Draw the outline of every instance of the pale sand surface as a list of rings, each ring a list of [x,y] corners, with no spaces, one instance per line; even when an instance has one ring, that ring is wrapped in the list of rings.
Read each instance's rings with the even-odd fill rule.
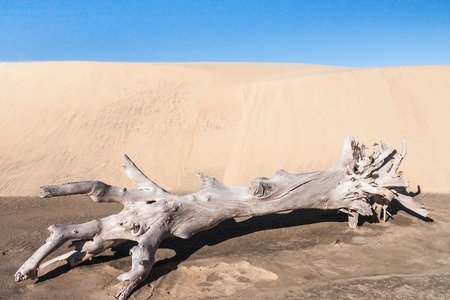
[[[415,200],[426,202],[434,218],[434,222],[425,222],[400,210],[394,217],[384,224],[365,223],[356,230],[349,230],[345,216],[330,212],[303,210],[285,214],[227,221],[208,231],[198,234],[189,240],[167,239],[157,252],[157,262],[146,284],[133,294],[132,299],[147,299],[153,294],[152,299],[450,299],[450,196],[446,194],[420,194]],[[70,269],[61,263],[49,266],[39,271],[39,279],[21,284],[14,283],[13,277],[16,270],[48,237],[47,227],[51,224],[79,223],[117,212],[122,206],[115,204],[98,204],[83,196],[73,196],[68,198],[6,197],[0,198],[0,251],[0,282],[2,289],[0,299],[112,299],[120,284],[116,276],[129,270],[131,266],[131,257],[127,255],[130,245],[122,247],[116,252],[108,252],[85,265]],[[64,245],[55,255],[69,250]]]
[[[328,168],[337,161],[346,135],[351,135],[370,146],[380,138],[399,149],[403,137],[408,145],[408,155],[401,167],[414,193],[420,184],[422,192],[415,200],[425,202],[436,222],[426,222],[400,211],[388,224],[365,224],[357,230],[349,230],[345,218],[334,213],[307,210],[246,220],[228,221],[187,241],[168,240],[157,253],[158,262],[145,285],[132,295],[132,299],[146,299],[153,293],[155,299],[373,299],[450,299],[449,284],[450,257],[449,248],[450,194],[426,194],[431,192],[450,193],[450,117],[450,66],[429,66],[360,69],[294,64],[200,63],[178,64],[63,63],[0,63],[0,195],[9,197],[0,197],[0,273],[1,299],[111,299],[118,288],[116,276],[129,270],[131,262],[126,245],[95,259],[92,263],[69,270],[61,263],[42,269],[38,281],[14,284],[13,275],[20,266],[48,237],[47,227],[53,224],[70,224],[83,222],[118,212],[121,205],[95,203],[84,197],[45,199],[18,196],[37,195],[39,186],[82,180],[99,180],[119,186],[134,187],[121,170],[121,155],[127,153],[146,174],[171,192],[188,192],[201,187],[194,174],[198,169],[228,184],[246,184],[256,176],[272,177],[277,169],[298,173]]]
[[[447,152],[450,147],[450,66],[424,66],[360,69],[297,64],[231,63],[190,63],[180,64],[57,62],[41,63],[0,63],[0,196],[37,195],[39,186],[81,180],[99,180],[115,185],[132,187],[120,167],[122,154],[127,153],[145,173],[164,188],[182,192],[195,190],[201,186],[194,173],[198,169],[228,184],[246,184],[256,176],[271,177],[280,167],[293,174],[328,168],[337,161],[346,135],[351,135],[370,147],[380,139],[397,148],[401,147],[401,139],[406,140],[410,153],[401,168],[415,190],[419,184],[424,192],[450,192],[450,157]]]

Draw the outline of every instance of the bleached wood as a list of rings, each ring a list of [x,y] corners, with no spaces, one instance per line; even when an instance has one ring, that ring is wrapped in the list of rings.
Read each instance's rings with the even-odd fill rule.
[[[348,214],[350,228],[357,228],[359,215],[366,216],[377,215],[378,219],[386,221],[388,213],[387,209],[392,200],[396,199],[407,208],[424,217],[429,217],[429,212],[407,195],[401,193],[409,184],[398,171],[399,166],[406,153],[406,145],[403,141],[403,149],[400,154],[392,147],[387,147],[382,140],[379,146],[375,144],[373,155],[367,156],[365,152],[366,147],[350,137],[346,137],[341,157],[335,165],[326,170],[302,174],[291,174],[279,169],[273,178],[256,178],[247,185],[237,186],[228,186],[198,171],[197,176],[204,182],[201,190],[192,194],[181,196],[170,194],[152,181],[124,154],[123,165],[126,174],[135,182],[139,189],[130,189],[112,186],[98,181],[87,181],[42,187],[41,197],[47,197],[77,194],[85,194],[98,202],[116,202],[124,204],[124,209],[118,214],[79,225],[53,226],[49,228],[52,233],[44,245],[35,252],[16,273],[16,281],[21,282],[28,278],[35,278],[40,264],[48,255],[69,240],[74,240],[72,246],[76,249],[43,265],[66,258],[74,266],[126,240],[135,241],[139,244],[131,250],[132,258],[132,267],[130,271],[119,276],[120,280],[129,282],[117,293],[117,299],[126,299],[133,291],[149,274],[154,263],[154,253],[163,239],[170,236],[188,238],[199,232],[213,227],[223,221],[231,218],[264,215],[278,212],[305,208],[334,209]]]
[[[139,189],[146,189],[151,190],[158,191],[161,193],[169,193],[166,191],[147,177],[129,158],[126,154],[123,157],[123,162],[122,166],[125,172],[130,179],[137,185]]]

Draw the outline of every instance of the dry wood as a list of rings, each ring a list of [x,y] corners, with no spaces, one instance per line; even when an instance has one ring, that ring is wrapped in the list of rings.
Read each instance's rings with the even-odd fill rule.
[[[348,214],[348,223],[351,228],[357,228],[359,215],[370,216],[375,215],[381,220],[386,220],[388,214],[387,209],[392,200],[396,199],[405,207],[423,217],[430,217],[429,212],[403,193],[410,183],[402,178],[398,169],[402,160],[406,154],[406,146],[403,141],[403,152],[398,152],[392,147],[388,148],[383,142],[374,145],[374,152],[370,157],[365,154],[365,146],[350,137],[346,137],[341,158],[334,166],[326,170],[302,174],[290,174],[280,169],[272,179],[264,178],[256,178],[247,185],[241,186],[228,186],[200,172],[196,174],[204,183],[201,190],[192,194],[180,196],[171,194],[146,177],[125,154],[123,158],[123,167],[126,173],[137,185],[139,189],[130,189],[112,186],[98,181],[85,181],[57,185],[43,186],[40,197],[46,197],[85,194],[98,202],[118,202],[123,204],[124,208],[119,214],[77,225],[54,225],[49,228],[51,234],[44,245],[39,248],[20,268],[14,276],[17,282],[36,278],[40,264],[47,256],[67,241],[72,240],[73,251],[42,264],[47,265],[56,261],[66,259],[71,266],[75,266],[127,240],[137,241],[138,245],[131,249],[132,261],[131,270],[117,277],[123,281],[128,281],[116,295],[117,299],[126,299],[149,274],[155,261],[155,253],[162,240],[167,237],[189,238],[198,232],[211,228],[225,220],[237,217],[265,215],[277,212],[306,208],[325,209],[334,209]]]

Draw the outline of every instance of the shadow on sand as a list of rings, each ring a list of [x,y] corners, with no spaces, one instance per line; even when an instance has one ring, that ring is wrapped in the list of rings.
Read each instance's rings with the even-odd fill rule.
[[[227,240],[247,235],[252,233],[271,229],[284,228],[323,222],[347,222],[347,216],[343,214],[337,214],[335,210],[324,210],[304,209],[282,214],[273,214],[262,216],[254,217],[238,223],[234,218],[223,222],[211,229],[198,233],[190,239],[170,238],[164,239],[159,248],[172,249],[177,254],[173,257],[156,262],[149,277],[141,284],[144,285],[154,281],[168,273],[177,269],[179,264],[187,259],[193,254],[205,246],[211,246],[219,244]],[[89,265],[103,263],[111,261],[129,256],[130,249],[138,243],[127,241],[111,249],[115,253],[112,255],[105,255],[94,257],[91,261],[87,261],[82,265]],[[47,281],[68,272],[72,269],[68,264],[59,266],[43,275],[39,277],[36,283]]]
[[[177,269],[178,265],[205,246],[211,246],[219,244],[227,240],[270,229],[285,228],[316,223],[331,222],[347,222],[347,215],[343,214],[337,214],[335,210],[300,209],[289,213],[279,214],[272,214],[263,216],[253,217],[241,222],[231,219],[223,222],[211,229],[198,233],[190,239],[185,240],[178,238],[168,238],[163,241],[159,248],[171,249],[175,251],[176,255],[156,262],[149,276],[137,289],[141,287],[157,280],[161,277]],[[115,260],[129,256],[130,249],[137,244],[136,242],[128,241],[111,249],[115,254],[95,257],[90,261],[84,263],[83,265],[89,265],[103,263]],[[67,264],[56,268],[39,277],[36,283],[42,282],[59,276],[70,271],[71,267]],[[397,201],[392,201],[388,210],[393,217],[401,210],[406,212],[425,221],[432,222],[433,220],[428,218],[424,218],[405,208]],[[371,217],[361,217],[358,225],[360,226],[366,223],[374,223],[379,222],[375,215]],[[417,193],[408,193],[408,195],[414,197],[421,193],[419,186]]]

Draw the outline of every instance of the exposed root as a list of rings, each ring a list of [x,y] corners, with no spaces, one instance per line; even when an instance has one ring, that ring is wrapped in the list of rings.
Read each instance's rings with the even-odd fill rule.
[[[118,278],[126,283],[116,296],[119,299],[127,299],[131,294],[145,279],[151,271],[154,263],[154,254],[162,239],[168,236],[188,238],[199,232],[213,227],[221,222],[230,218],[256,216],[303,208],[334,209],[348,214],[348,226],[353,229],[358,227],[359,216],[376,216],[380,222],[385,222],[390,215],[387,209],[394,198],[408,209],[423,217],[430,217],[429,212],[420,204],[401,192],[410,184],[402,178],[399,167],[406,154],[406,145],[404,141],[402,152],[398,153],[393,147],[389,147],[382,141],[374,146],[374,152],[369,156],[365,153],[366,147],[350,137],[346,137],[341,157],[336,165],[326,170],[303,174],[290,174],[280,169],[273,178],[256,178],[245,186],[228,186],[201,172],[197,173],[198,178],[203,181],[203,188],[195,193],[183,196],[172,195],[152,181],[125,155],[123,165],[125,172],[137,184],[138,190],[112,186],[98,181],[84,181],[59,185],[43,186],[40,197],[48,197],[81,194],[89,195],[96,202],[116,202],[124,204],[124,208],[119,214],[77,225],[53,226],[49,228],[51,234],[44,245],[39,248],[19,269],[15,275],[15,280],[20,283],[29,278],[34,279],[38,274],[38,267],[45,258],[67,241],[74,240],[72,244],[74,250],[44,263],[40,267],[45,267],[57,261],[66,259],[71,265],[75,266],[126,240],[137,241],[138,245],[131,249],[132,269]]]

